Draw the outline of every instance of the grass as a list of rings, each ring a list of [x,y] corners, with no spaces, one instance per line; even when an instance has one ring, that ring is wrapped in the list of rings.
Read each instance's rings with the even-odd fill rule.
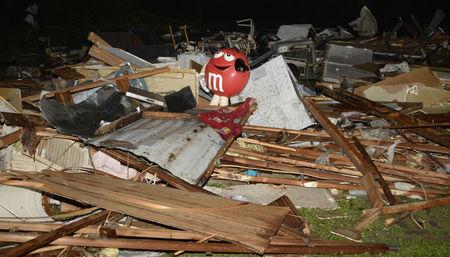
[[[368,227],[363,234],[363,242],[384,243],[390,246],[394,246],[399,247],[399,251],[392,251],[385,254],[376,255],[376,256],[397,257],[410,257],[421,256],[446,257],[450,256],[450,206],[445,206],[414,212],[414,219],[423,226],[423,229],[419,228],[410,217],[406,217],[398,223],[385,228],[383,224],[384,219],[379,219]],[[370,207],[366,199],[361,198],[346,200],[338,200],[338,204],[340,208],[333,210],[327,210],[300,208],[299,212],[309,223],[312,233],[323,239],[336,239],[341,240],[342,238],[329,232],[334,228],[353,228],[360,219],[361,211]],[[259,255],[241,254],[190,254],[186,253],[181,256],[186,257],[200,257],[204,256],[225,257],[238,257],[257,256]],[[361,254],[359,255],[346,255],[349,256],[373,256],[368,254]],[[343,255],[316,255],[319,256],[345,256]]]
[[[423,229],[419,228],[410,217],[406,217],[397,224],[392,225],[386,228],[383,224],[383,219],[379,219],[368,227],[363,234],[363,242],[384,243],[391,246],[400,247],[398,252],[392,251],[378,256],[400,257],[423,256],[450,256],[450,206],[446,206],[415,212],[413,216],[416,221],[423,226]],[[331,229],[340,227],[353,228],[360,219],[360,214],[363,209],[369,208],[369,203],[364,199],[338,200],[340,208],[335,210],[327,211],[303,208],[299,210],[301,215],[306,218],[310,224],[311,230],[314,234],[324,239],[342,239],[339,237],[330,233]],[[340,218],[321,220],[317,217],[323,217],[344,216],[344,218]],[[366,254],[352,256],[371,256]]]

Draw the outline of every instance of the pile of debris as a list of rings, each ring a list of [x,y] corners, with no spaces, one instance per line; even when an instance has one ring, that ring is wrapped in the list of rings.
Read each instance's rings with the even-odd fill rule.
[[[210,95],[202,90],[202,68],[211,56],[211,49],[242,46],[250,56],[255,47],[253,20],[239,21],[250,29],[250,34],[237,33],[223,34],[222,38],[205,38],[194,47],[188,38],[178,58],[158,58],[161,63],[152,63],[112,45],[93,32],[87,37],[92,44],[83,62],[51,68],[51,80],[10,80],[1,82],[0,96],[2,121],[0,190],[3,198],[0,204],[0,237],[2,256],[21,256],[32,253],[79,251],[83,247],[92,247],[116,257],[120,249],[145,250],[180,254],[184,252],[299,254],[378,253],[391,250],[387,245],[362,243],[361,234],[369,224],[382,216],[387,226],[398,221],[405,213],[450,204],[450,135],[449,128],[450,92],[448,88],[450,69],[412,64],[416,51],[408,52],[406,47],[381,49],[379,38],[334,42],[329,40],[350,38],[341,26],[338,35],[330,28],[317,34],[311,25],[282,25],[277,34],[279,40],[269,42],[269,52],[251,59],[250,78],[244,90],[230,99],[230,107],[209,107]],[[224,197],[224,192],[209,186],[212,181],[233,181],[239,184],[266,184],[297,188],[314,188],[333,193],[340,191],[366,194],[372,208],[363,211],[360,223],[354,228],[337,228],[331,232],[351,240],[326,240],[315,237],[289,197],[283,194],[263,203],[244,195]],[[377,32],[377,24],[369,10],[363,7],[361,17],[350,24],[363,36],[374,36]],[[427,56],[449,39],[445,36],[430,41],[439,30],[436,24],[420,44],[420,50]],[[393,56],[402,57],[404,62],[393,62],[385,59]],[[407,197],[419,200],[411,203],[400,203]],[[391,32],[389,39],[391,45],[396,39]],[[322,50],[323,40],[329,41]],[[265,186],[257,190],[270,190]]]

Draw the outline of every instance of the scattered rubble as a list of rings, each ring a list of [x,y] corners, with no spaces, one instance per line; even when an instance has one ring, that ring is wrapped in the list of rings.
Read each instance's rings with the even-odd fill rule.
[[[115,256],[124,250],[145,250],[178,254],[186,252],[281,254],[329,254],[380,253],[395,249],[383,244],[363,243],[361,235],[372,222],[382,217],[389,226],[411,212],[450,204],[450,133],[449,129],[450,93],[449,88],[450,68],[430,65],[430,59],[449,55],[448,37],[439,25],[445,14],[439,11],[420,37],[401,38],[396,33],[403,22],[381,37],[375,18],[367,7],[363,7],[359,18],[349,24],[356,34],[339,26],[335,29],[328,28],[317,33],[312,24],[289,24],[280,26],[276,35],[266,37],[266,52],[258,54],[259,43],[254,21],[249,19],[238,21],[238,25],[249,29],[249,33],[221,31],[197,41],[189,39],[188,26],[184,25],[177,36],[170,26],[171,54],[163,57],[156,48],[146,47],[134,33],[90,33],[87,38],[92,44],[89,49],[73,50],[48,48],[47,52],[57,66],[11,66],[7,68],[7,78],[0,82],[0,109],[2,121],[0,144],[0,195],[0,237],[2,256],[22,256],[26,254],[57,250],[63,252],[79,247],[101,248],[101,254]],[[331,240],[318,238],[297,211],[296,207],[338,208],[332,196],[338,192],[367,197],[372,208],[361,211],[361,221],[354,227],[337,227],[329,232],[351,240]],[[229,99],[220,95],[222,107],[212,105],[204,68],[216,50],[227,48],[226,56],[239,50],[249,58],[250,77],[244,89]],[[230,187],[216,188],[211,183],[231,183]],[[217,73],[228,67],[216,67]],[[146,48],[148,53],[138,56]],[[213,77],[222,83],[222,77]],[[409,197],[413,202],[403,203]]]

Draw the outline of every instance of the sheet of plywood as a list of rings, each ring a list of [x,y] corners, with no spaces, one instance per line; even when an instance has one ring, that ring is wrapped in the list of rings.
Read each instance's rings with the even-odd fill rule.
[[[198,73],[193,69],[171,68],[170,72],[149,77],[145,78],[149,91],[153,93],[164,95],[177,91],[187,86],[190,87],[195,98],[198,103]]]
[[[0,88],[0,96],[2,97],[14,107],[18,112],[22,112],[22,106],[21,101],[22,103],[21,96],[21,90],[17,88]]]
[[[12,113],[19,113],[19,110],[15,108],[12,104],[7,101],[4,97],[0,96],[0,110],[1,112]]]

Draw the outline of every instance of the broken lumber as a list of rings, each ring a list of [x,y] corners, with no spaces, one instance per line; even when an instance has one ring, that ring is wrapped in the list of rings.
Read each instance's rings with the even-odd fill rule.
[[[0,149],[1,149],[10,145],[13,144],[21,139],[24,131],[23,130],[22,128],[21,128],[9,134],[5,135],[0,138]]]
[[[131,74],[124,75],[116,78],[113,78],[112,81],[103,80],[99,80],[94,82],[78,85],[74,86],[75,87],[68,88],[52,91],[44,95],[45,97],[49,98],[53,97],[57,94],[63,92],[70,91],[70,93],[74,93],[83,91],[99,87],[110,84],[114,81],[122,79],[134,79],[146,77],[168,72],[170,71],[170,67],[166,66],[167,67],[151,69]],[[40,93],[35,95],[28,96],[22,98],[22,101],[38,101],[41,97]]]
[[[368,166],[367,167],[372,174],[375,180],[378,182],[387,198],[390,204],[392,205],[396,204],[396,200],[389,188],[389,187],[378,170],[376,166],[372,161],[371,158],[364,147],[358,140],[355,136],[353,139],[354,144],[363,157],[367,162]]]
[[[305,97],[302,100],[305,106],[328,133],[342,149],[343,149],[347,156],[354,164],[357,169],[360,170],[363,175],[363,180],[362,180],[367,192],[369,200],[374,208],[383,207],[383,199],[381,195],[378,190],[379,186],[376,182],[371,171],[370,166],[368,162],[354,146],[349,143],[349,142],[344,136],[341,131],[332,124],[327,117],[324,116],[317,108],[313,100]]]
[[[441,198],[425,201],[420,201],[411,203],[399,204],[398,205],[382,207],[381,210],[383,214],[391,214],[409,211],[414,211],[427,209],[436,207],[441,206],[449,205],[450,203],[450,197],[443,197],[445,198]]]
[[[187,192],[175,189],[129,181],[92,174],[53,172],[32,173],[28,172],[7,173],[6,181],[0,179],[0,183],[4,184],[31,188],[89,204],[150,221],[195,232],[206,233],[221,239],[241,245],[259,253],[263,253],[270,242],[270,238],[276,234],[289,209],[280,207],[265,206],[241,202],[201,193]],[[20,178],[26,178],[25,181],[10,180],[15,174]]]
[[[12,248],[3,251],[2,256],[7,257],[16,257],[23,256],[27,254],[60,238],[73,233],[86,226],[96,223],[105,219],[109,215],[110,211],[103,211],[91,215],[69,224],[58,228],[54,230],[41,235],[20,244]]]
[[[164,251],[206,252],[225,253],[252,253],[252,251],[242,246],[226,243],[206,243],[200,244],[193,242],[189,242],[169,240],[122,239],[100,238],[70,237],[66,236],[58,239],[50,244],[54,245],[77,246],[105,248],[136,249],[139,250]],[[297,240],[296,244],[284,245],[269,245],[266,250],[266,254],[340,254],[344,253],[348,254],[365,253],[381,253],[389,251],[389,247],[383,244],[357,244],[353,242],[324,240],[322,244],[315,245],[299,244]],[[0,242],[23,242],[35,238],[34,235],[23,233],[14,233],[0,232]]]
[[[365,98],[337,88],[332,90],[321,85],[319,88],[323,94],[345,104],[349,105],[362,112],[374,115],[387,120],[393,125],[406,126],[414,127],[415,124],[423,124],[427,122],[403,113]],[[419,128],[409,129],[408,130],[436,143],[446,147],[450,147],[450,133],[441,128]]]

